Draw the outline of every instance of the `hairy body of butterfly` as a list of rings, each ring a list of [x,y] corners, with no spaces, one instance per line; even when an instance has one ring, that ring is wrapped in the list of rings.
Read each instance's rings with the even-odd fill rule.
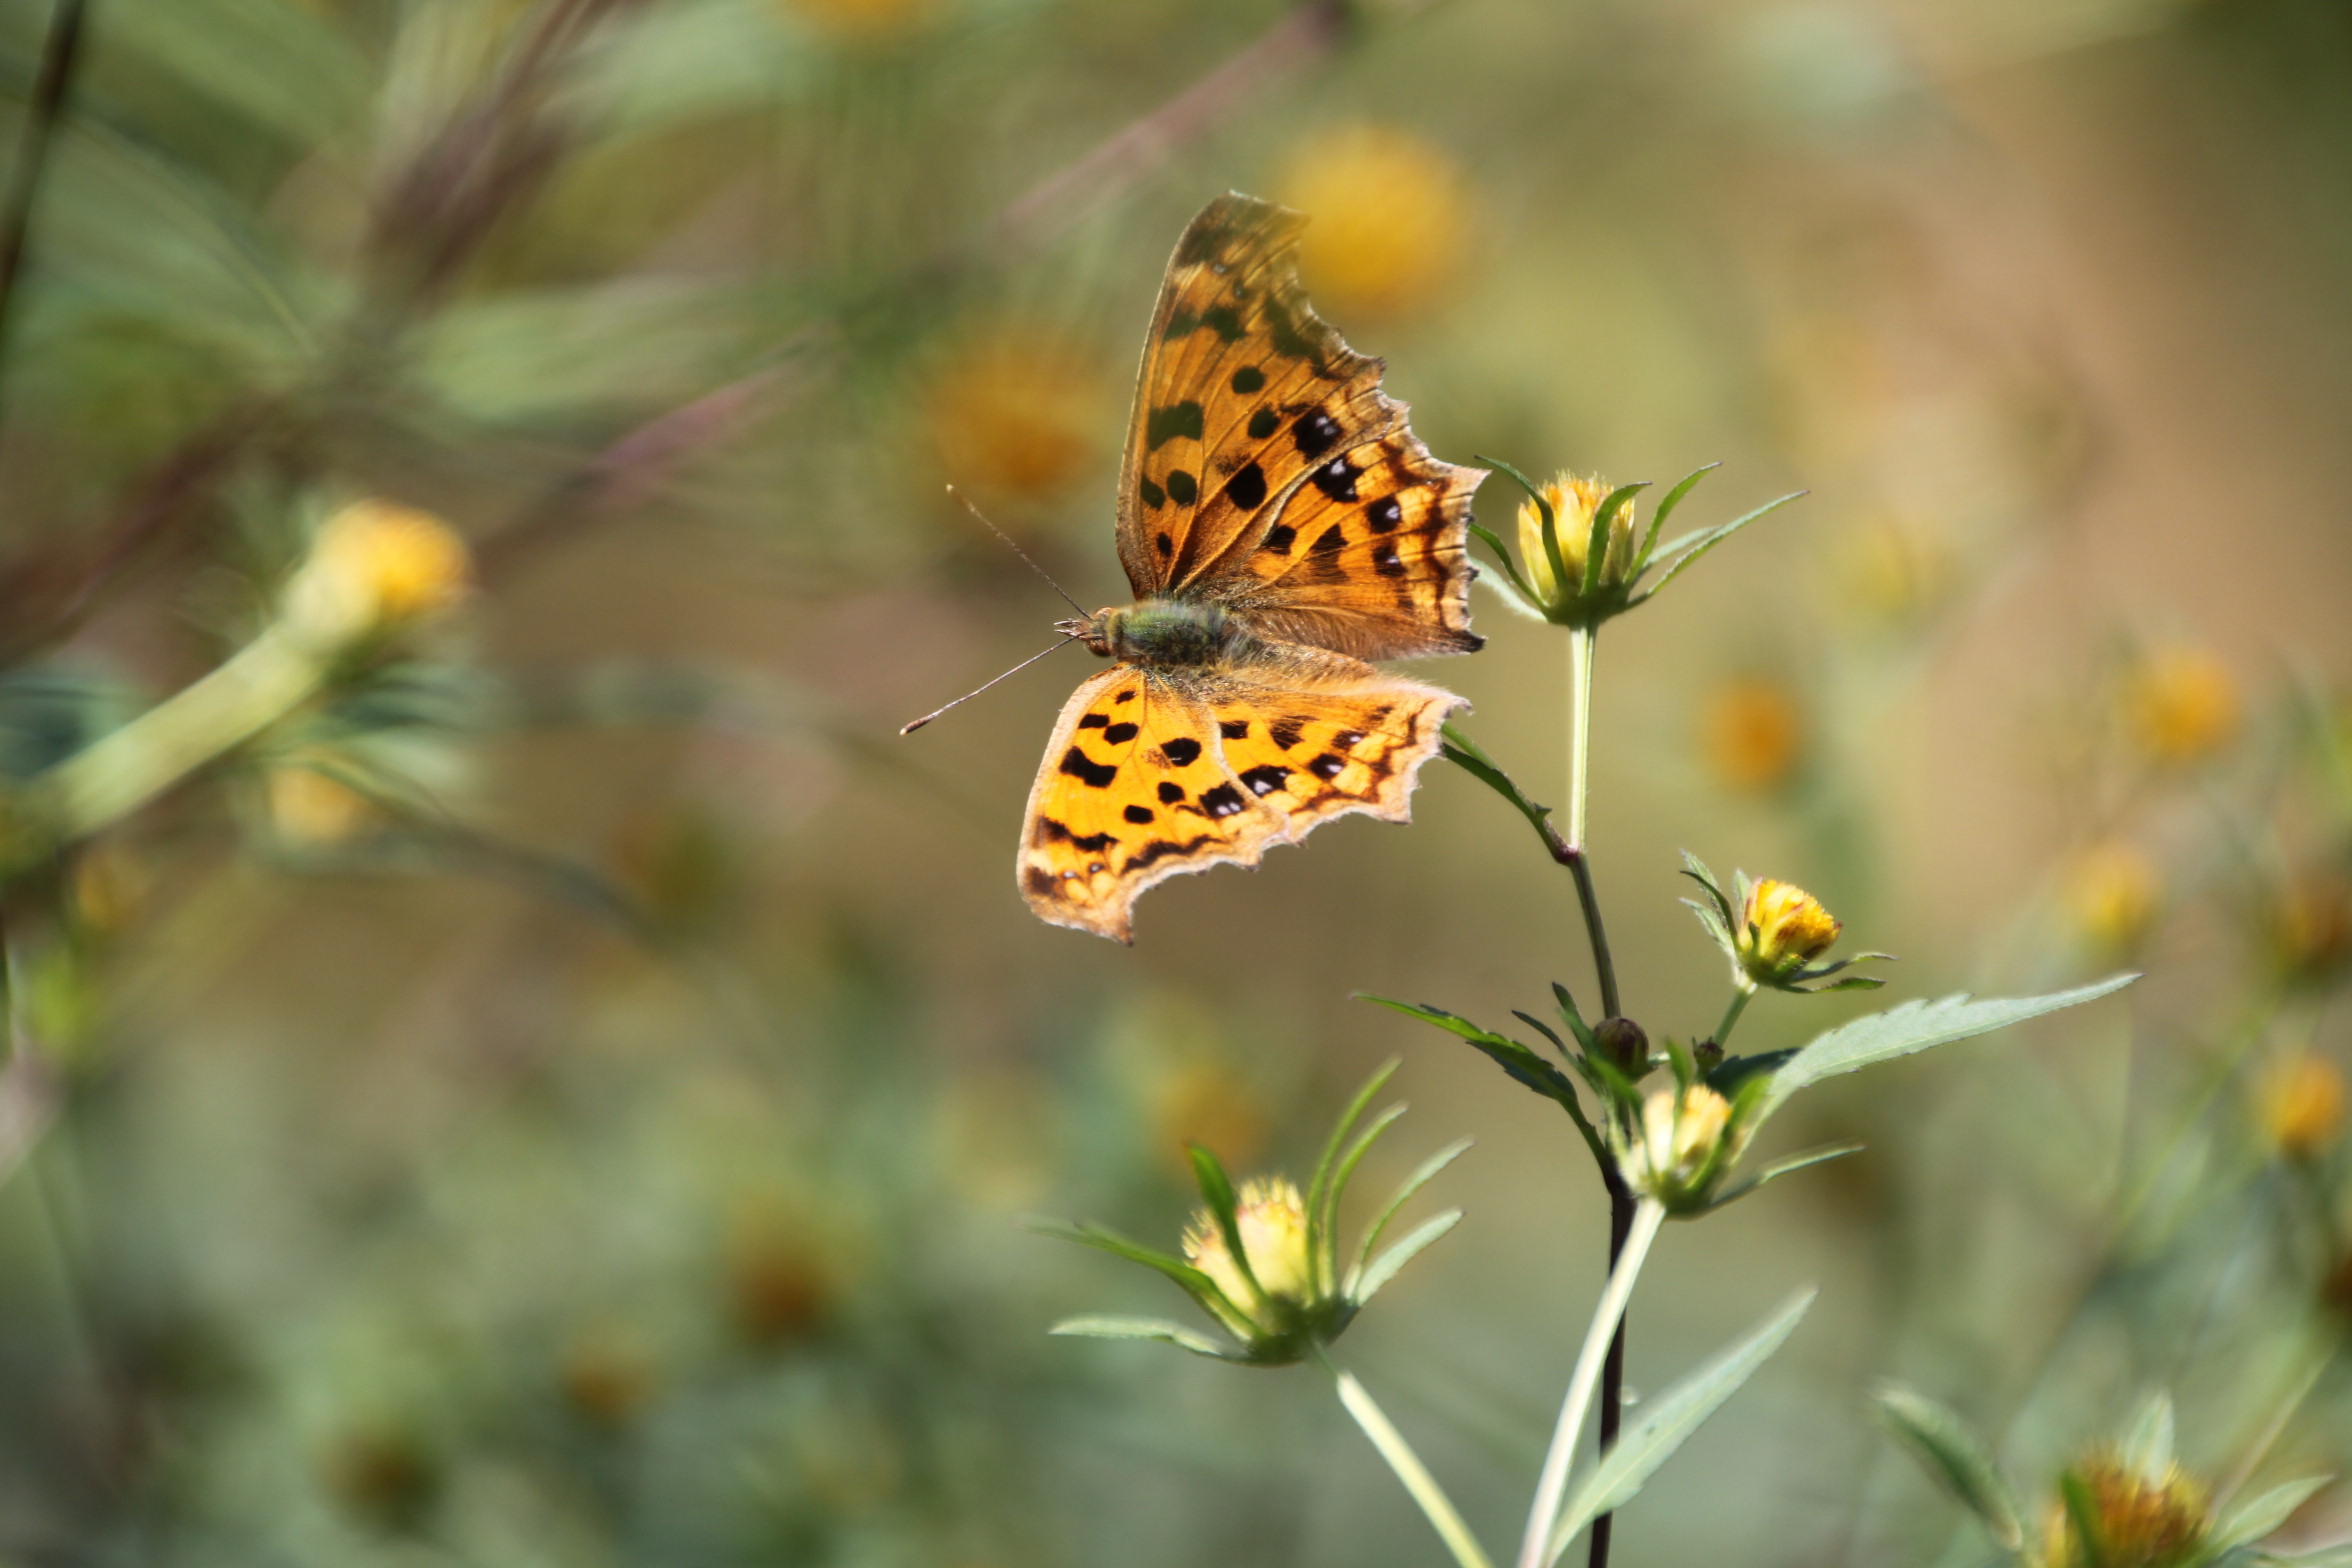
[[[1295,275],[1297,213],[1229,194],[1194,218],[1171,261],[1147,343],[1121,484],[1117,542],[1136,602],[1060,626],[1114,666],[1082,684],[1063,711],[1030,797],[1017,869],[1023,894],[1042,919],[1130,941],[1132,901],[1161,878],[1222,863],[1254,864],[1271,844],[1293,841],[1329,818],[1355,811],[1402,822],[1418,768],[1433,754],[1456,695],[1381,671],[1367,660],[1473,651],[1481,642],[1468,628],[1466,535],[1471,496],[1486,473],[1435,461],[1379,386],[1383,365],[1353,351],[1308,308]]]

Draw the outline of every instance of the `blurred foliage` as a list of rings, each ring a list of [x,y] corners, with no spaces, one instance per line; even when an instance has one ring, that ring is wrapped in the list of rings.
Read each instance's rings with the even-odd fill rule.
[[[1734,540],[1603,660],[1594,848],[1643,1022],[1693,1037],[1713,1018],[1721,965],[1673,903],[1677,848],[1799,879],[1902,965],[1902,995],[2057,988],[2127,956],[2151,974],[2123,1003],[1797,1102],[1768,1143],[1873,1145],[1715,1220],[1704,1253],[1662,1245],[1636,1306],[1632,1381],[1653,1383],[1814,1277],[1824,1295],[1787,1350],[1620,1522],[1619,1561],[1918,1562],[1982,1545],[1867,1418],[1882,1376],[1947,1401],[2039,1508],[2158,1387],[2178,1398],[2181,1464],[2247,1491],[2352,1464],[2352,1266],[2339,990],[2352,971],[2352,714],[2342,426],[2352,411],[2352,20],[2334,0],[1745,0],[1173,5],[1162,0],[96,0],[45,167],[0,373],[0,772],[19,791],[154,718],[267,638],[326,518],[362,496],[429,513],[466,541],[474,590],[451,614],[349,647],[103,824],[30,839],[0,899],[12,1039],[0,1104],[0,1563],[1426,1563],[1436,1550],[1346,1422],[1297,1383],[1043,1334],[1076,1309],[1175,1310],[1169,1287],[1019,1228],[1034,1210],[1176,1235],[1192,1138],[1241,1175],[1306,1166],[1346,1087],[1394,1049],[1428,1137],[1481,1136],[1446,1179],[1461,1231],[1387,1290],[1349,1349],[1490,1537],[1524,1495],[1606,1232],[1561,1129],[1408,1023],[1344,1001],[1359,986],[1508,1010],[1507,975],[1572,951],[1568,897],[1463,777],[1433,772],[1409,834],[1335,828],[1308,852],[1156,892],[1132,953],[1032,925],[1002,873],[1060,662],[902,743],[895,726],[1036,648],[1060,604],[942,495],[963,483],[1088,604],[1119,593],[1107,530],[1128,373],[1168,243],[1201,200],[1230,185],[1315,210],[1310,283],[1442,455],[1665,477],[1720,456],[1726,515],[1801,486],[1814,498]],[[1557,726],[1556,649],[1483,605],[1490,650],[1449,668],[1499,759],[1528,777]],[[0,147],[21,147],[53,0],[0,0]],[[2352,1535],[2352,1489],[2299,1500],[2282,1540]],[[1751,1046],[1797,1043],[1760,1005]]]

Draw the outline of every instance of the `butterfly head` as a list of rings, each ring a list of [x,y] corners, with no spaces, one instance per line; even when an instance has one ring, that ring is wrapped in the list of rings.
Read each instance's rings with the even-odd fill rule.
[[[1221,605],[1157,596],[1125,607],[1108,607],[1087,618],[1059,621],[1056,629],[1085,643],[1094,654],[1129,662],[1160,665],[1195,665],[1212,663],[1226,656],[1242,633]]]

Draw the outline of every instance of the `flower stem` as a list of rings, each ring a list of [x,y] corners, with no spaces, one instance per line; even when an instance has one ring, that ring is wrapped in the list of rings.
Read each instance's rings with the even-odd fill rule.
[[[1573,628],[1570,635],[1570,724],[1568,766],[1567,845],[1580,855],[1585,846],[1588,790],[1590,715],[1596,635],[1592,627]]]
[[[1545,1548],[1559,1514],[1578,1441],[1598,1383],[1605,1354],[1626,1309],[1631,1291],[1666,1212],[1654,1199],[1637,1202],[1632,1226],[1587,1330],[1542,1470],[1525,1529],[1516,1568],[1545,1568]]]
[[[1714,1045],[1721,1047],[1727,1042],[1732,1030],[1748,1003],[1756,993],[1754,986],[1744,984],[1738,987],[1712,1037]]]
[[[1492,1568],[1492,1564],[1450,1500],[1404,1438],[1353,1374],[1335,1368],[1318,1347],[1315,1356],[1334,1377],[1340,1402],[1377,1449],[1435,1529],[1460,1568]]]

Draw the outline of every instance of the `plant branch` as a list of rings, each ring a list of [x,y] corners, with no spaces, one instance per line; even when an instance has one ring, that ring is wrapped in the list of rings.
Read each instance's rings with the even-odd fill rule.
[[[17,295],[35,201],[47,166],[53,131],[62,117],[80,55],[87,0],[56,0],[43,46],[43,52],[4,203],[0,205],[0,366],[4,366],[11,345]]]
[[[1627,1319],[1622,1313],[1612,1333],[1602,1371],[1598,1420],[1597,1449],[1606,1453],[1617,1441],[1624,1410],[1623,1392],[1627,1334]],[[1621,1265],[1639,1209],[1635,1197],[1612,1167],[1603,1170],[1609,1196],[1611,1215],[1610,1262],[1612,1278]],[[1613,1513],[1604,1513],[1596,1517],[1591,1525],[1588,1568],[1607,1568],[1613,1537]]]
[[[1602,1293],[1581,1348],[1543,1466],[1526,1525],[1516,1568],[1544,1568],[1544,1553],[1566,1491],[1567,1480],[1607,1350],[1625,1310],[1636,1279],[1665,1215],[1664,1207],[1652,1200],[1638,1203],[1625,1245]]]

